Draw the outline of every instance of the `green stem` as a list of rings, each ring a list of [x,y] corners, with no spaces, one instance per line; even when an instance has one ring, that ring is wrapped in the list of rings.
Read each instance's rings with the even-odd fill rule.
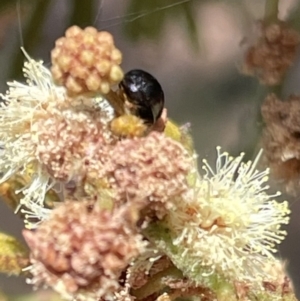
[[[93,21],[95,13],[94,4],[94,0],[84,0],[86,1],[78,0],[73,0],[72,5],[73,3],[73,5],[72,15],[70,21],[70,26],[75,24],[83,28],[90,25]]]
[[[177,267],[172,266],[156,274],[151,278],[148,281],[145,285],[137,289],[132,291],[131,294],[138,299],[143,299],[155,293],[160,291],[166,287],[164,280],[165,277],[170,277],[178,279],[183,277],[182,272],[176,268]]]
[[[41,32],[43,27],[44,21],[48,11],[48,7],[52,2],[49,0],[40,0],[38,1],[32,1],[33,5],[34,5],[32,13],[28,22],[25,27],[23,35],[24,45],[22,45],[29,54],[33,53],[34,47],[38,44]],[[15,56],[13,59],[13,65],[11,69],[12,70],[9,78],[17,79],[22,77],[22,68],[24,61],[24,55],[21,51],[17,51]]]
[[[278,21],[278,12],[279,0],[266,0],[265,7],[265,13],[264,20],[266,24],[274,23],[274,22]]]

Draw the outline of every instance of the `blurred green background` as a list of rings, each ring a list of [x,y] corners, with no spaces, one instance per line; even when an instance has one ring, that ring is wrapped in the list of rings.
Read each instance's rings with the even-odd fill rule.
[[[258,84],[256,79],[244,76],[239,72],[245,47],[252,40],[256,21],[263,17],[265,0],[187,0],[183,1],[171,0],[51,0],[0,0],[0,91],[5,92],[7,80],[19,79],[23,80],[21,71],[24,58],[20,50],[21,45],[34,59],[42,59],[46,65],[50,65],[50,53],[56,39],[62,36],[68,27],[75,24],[83,27],[91,25],[103,30],[109,31],[114,35],[116,44],[123,54],[123,69],[126,71],[137,68],[143,69],[153,74],[160,82],[164,89],[169,117],[180,124],[191,123],[191,130],[199,157],[199,165],[203,157],[213,162],[215,155],[215,147],[219,145],[234,156],[245,151],[248,158],[252,158],[259,148],[260,133],[262,125],[260,118],[260,109],[266,90]],[[300,217],[300,203],[297,198],[288,197],[293,212],[291,222],[288,227],[289,235],[280,248],[278,255],[287,261],[287,268],[300,296]],[[0,289],[10,295],[9,300],[17,300],[11,297],[31,292],[31,287],[26,285],[24,279],[0,275]],[[22,223],[4,204],[0,203],[0,229],[21,238]],[[300,30],[299,0],[282,0],[280,4],[280,17],[288,21]],[[300,62],[299,58],[288,75],[282,90],[282,94],[300,93]],[[38,300],[51,300],[48,295],[40,295]]]

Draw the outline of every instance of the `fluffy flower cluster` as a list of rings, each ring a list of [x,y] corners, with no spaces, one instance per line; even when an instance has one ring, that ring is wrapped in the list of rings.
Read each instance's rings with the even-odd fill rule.
[[[111,150],[106,166],[112,189],[117,194],[116,199],[121,201],[125,199],[132,201],[146,201],[146,206],[150,201],[150,207],[155,210],[157,215],[160,216],[164,214],[167,208],[172,207],[174,200],[188,190],[187,177],[188,173],[192,172],[193,164],[193,158],[189,156],[183,146],[160,133],[154,132],[144,138],[126,139],[117,143]]]
[[[249,48],[246,53],[243,71],[247,74],[257,76],[262,83],[268,85],[276,85],[280,83],[287,70],[292,64],[296,56],[297,48],[300,42],[300,37],[298,32],[289,27],[283,22],[279,22],[268,25],[262,24],[261,31],[261,35],[256,44]]]
[[[29,183],[22,190],[24,196],[21,202],[25,209],[28,226],[36,230],[23,232],[31,251],[31,262],[32,284],[50,286],[69,299],[84,300],[110,300],[114,297],[123,300],[132,300],[149,283],[170,271],[180,278],[160,282],[172,290],[179,289],[192,296],[204,289],[208,296],[215,296],[207,279],[213,274],[214,280],[255,285],[269,280],[265,270],[265,262],[273,264],[275,247],[286,236],[280,225],[288,223],[287,202],[277,203],[266,191],[267,171],[257,172],[255,162],[242,163],[243,155],[232,159],[228,154],[219,152],[215,171],[205,162],[205,176],[198,176],[190,137],[174,125],[161,127],[158,132],[145,130],[136,116],[124,116],[116,108],[109,98],[95,98],[90,94],[78,95],[88,91],[106,93],[106,85],[122,78],[110,78],[114,66],[120,62],[119,52],[115,50],[110,35],[88,28],[83,31],[75,27],[67,31],[66,37],[58,41],[52,54],[53,64],[52,73],[41,64],[28,57],[24,70],[28,84],[12,82],[0,110],[0,139],[3,146],[0,157],[1,183],[16,175],[25,175]],[[55,209],[46,208],[44,201],[47,191],[58,186],[62,189],[62,199],[54,205]],[[166,228],[149,235],[152,226],[158,224]],[[114,65],[109,70],[104,68],[107,60]],[[148,249],[144,252],[145,241],[149,242]],[[60,82],[64,87],[55,86],[55,81]],[[90,81],[85,72],[95,78]],[[168,138],[168,129],[172,136]]]
[[[258,158],[254,162],[242,163],[243,154],[236,158],[232,158],[226,153],[221,153],[219,148],[215,172],[204,160],[205,176],[197,182],[194,189],[182,202],[178,203],[175,211],[171,210],[167,217],[167,224],[172,233],[173,245],[177,246],[182,253],[182,259],[186,273],[196,280],[201,275],[208,275],[215,272],[229,279],[257,283],[268,277],[262,270],[263,262],[270,259],[274,261],[273,254],[276,250],[276,245],[285,237],[286,232],[280,229],[281,224],[287,224],[289,211],[287,202],[279,203],[271,199],[279,194],[269,195],[265,192],[269,187],[263,185],[267,180],[268,171],[259,172],[255,168]]]
[[[3,173],[1,183],[17,173],[24,173],[32,179],[22,190],[24,197],[20,202],[29,209],[29,217],[43,219],[48,212],[43,206],[44,197],[47,191],[62,180],[67,181],[84,177],[87,162],[83,159],[92,151],[102,152],[100,147],[115,140],[107,129],[109,120],[113,118],[113,113],[103,98],[97,102],[92,99],[79,98],[74,100],[66,96],[65,89],[55,86],[51,74],[48,69],[43,66],[42,62],[37,62],[28,57],[24,67],[24,74],[27,79],[27,85],[16,82],[9,83],[10,88],[6,94],[1,96],[6,102],[1,104],[0,129],[0,139],[4,146],[0,159],[0,169]],[[29,223],[29,227],[35,225]]]
[[[69,94],[76,95],[88,92],[99,92],[106,95],[110,90],[110,86],[119,82],[123,77],[123,72],[119,65],[122,60],[122,54],[114,45],[113,37],[110,33],[102,31],[98,32],[94,27],[88,27],[83,30],[76,26],[71,26],[66,32],[66,36],[61,38],[56,41],[56,45],[51,54],[52,62],[51,71],[55,82],[66,87]]]
[[[143,249],[142,237],[135,232],[136,214],[134,208],[123,207],[112,212],[101,209],[97,203],[83,201],[79,202],[73,201],[66,201],[52,211],[48,220],[43,222],[35,232],[24,230],[24,237],[32,251],[31,258],[32,265],[30,271],[33,277],[29,282],[37,287],[42,283],[55,289],[63,296],[71,300],[76,296],[76,300],[97,300],[101,297],[111,298],[120,286],[118,280],[124,269]]]

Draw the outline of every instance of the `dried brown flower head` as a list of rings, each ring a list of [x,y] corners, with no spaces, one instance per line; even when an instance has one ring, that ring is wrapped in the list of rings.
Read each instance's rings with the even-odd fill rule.
[[[294,194],[299,190],[300,180],[300,97],[296,96],[290,96],[285,102],[278,99],[275,94],[270,94],[266,98],[262,107],[262,115],[265,122],[265,128],[263,134],[263,141],[266,157],[274,177],[284,181],[288,192]]]
[[[67,201],[53,210],[49,219],[40,224],[36,231],[25,230],[23,234],[31,250],[31,272],[33,277],[30,281],[33,285],[38,286],[42,284],[53,288],[58,291],[61,295],[70,299],[83,300],[96,300],[103,296],[112,296],[114,291],[119,288],[118,280],[122,272],[130,262],[134,258],[142,251],[144,245],[140,236],[135,232],[136,213],[134,208],[123,207],[113,212],[101,209],[94,203],[83,201]]]
[[[244,73],[258,77],[261,83],[268,85],[276,85],[280,83],[287,70],[292,64],[295,58],[298,45],[300,41],[300,37],[299,33],[291,28],[284,22],[279,22],[268,25],[261,24],[261,35],[255,44],[248,49],[245,55],[243,70]]]
[[[119,65],[122,59],[122,53],[115,47],[112,35],[104,31],[98,32],[94,27],[88,27],[82,30],[77,26],[72,26],[66,32],[65,36],[57,40],[55,47],[51,52],[52,64],[51,71],[54,79],[57,83],[66,87],[69,94],[76,95],[88,92],[98,92],[104,94],[108,93],[111,86],[119,82],[123,77],[123,72]]]

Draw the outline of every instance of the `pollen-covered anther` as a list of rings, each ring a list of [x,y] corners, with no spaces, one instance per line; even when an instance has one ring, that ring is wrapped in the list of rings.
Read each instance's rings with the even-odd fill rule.
[[[266,85],[277,85],[281,82],[287,71],[295,59],[297,48],[300,42],[300,37],[299,33],[291,28],[284,22],[280,21],[269,25],[262,24],[261,29],[260,36],[255,44],[246,51],[243,68],[243,72],[250,75],[256,76],[259,78],[260,82]]]
[[[144,135],[145,135],[147,128],[142,119],[141,119],[136,116],[132,115],[127,115],[127,114],[115,118],[111,121],[110,126],[112,133],[120,137],[140,137]]]
[[[119,288],[118,278],[131,261],[144,249],[144,243],[140,235],[136,233],[132,210],[129,206],[120,208],[112,212],[100,208],[98,203],[82,201],[67,201],[53,210],[48,220],[41,223],[35,232],[27,230],[22,233],[31,250],[31,261],[32,265],[30,271],[32,275],[31,283],[35,286],[45,285],[51,287],[70,300],[97,300],[101,297],[111,297]]]
[[[121,81],[123,77],[123,72],[119,65],[122,60],[122,53],[115,47],[113,38],[110,33],[103,31],[97,31],[94,27],[89,27],[82,29],[76,26],[72,26],[66,32],[65,36],[57,40],[54,48],[51,53],[52,65],[51,69],[54,80],[60,85],[64,85],[70,95],[77,95],[89,92],[95,92],[105,94],[109,92],[111,86]]]

